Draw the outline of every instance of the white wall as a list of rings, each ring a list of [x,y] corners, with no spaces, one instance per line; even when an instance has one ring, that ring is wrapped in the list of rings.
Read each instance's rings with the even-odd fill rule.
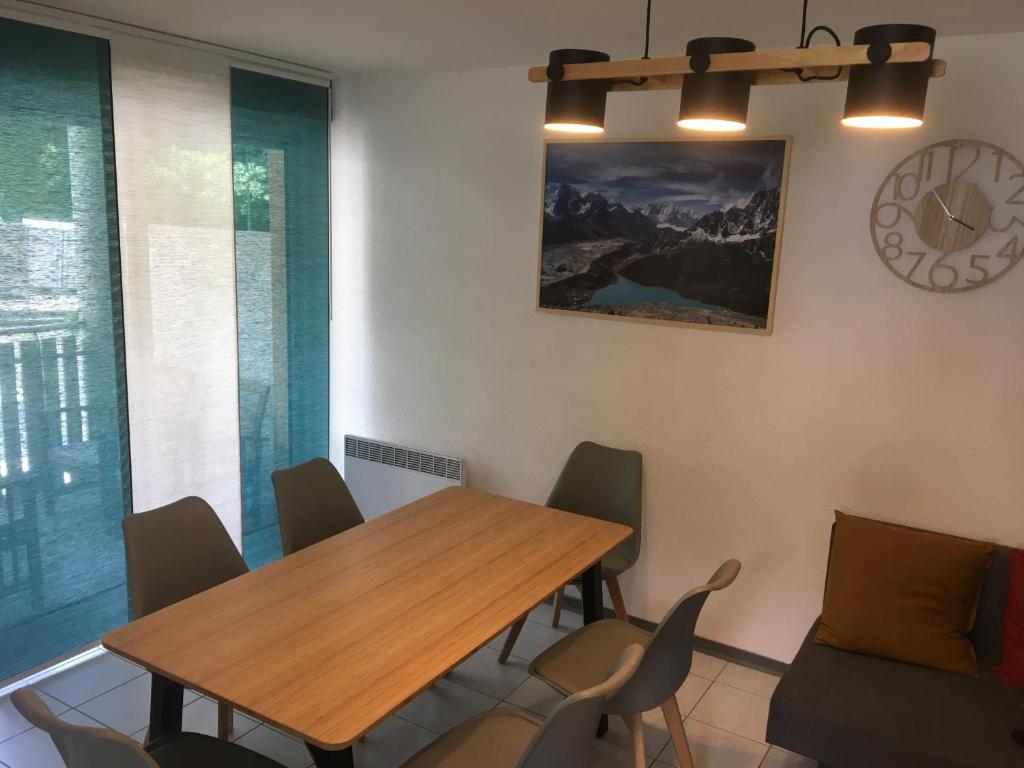
[[[958,137],[988,140],[1024,157],[1024,95],[1005,75],[1017,70],[1024,34],[941,39],[938,53],[950,62],[948,77],[932,83],[925,129],[897,134],[855,132],[838,125],[845,89],[837,84],[756,89],[751,106],[751,134],[792,134],[794,142],[773,336],[765,337],[547,313],[535,310],[544,88],[527,82],[525,68],[419,75],[363,75],[342,84],[334,136],[334,311],[332,401],[333,456],[342,457],[341,436],[349,432],[465,456],[472,486],[542,502],[572,445],[584,438],[643,451],[646,466],[645,553],[624,582],[630,612],[656,621],[683,591],[706,578],[728,556],[740,557],[745,569],[732,589],[710,601],[698,631],[707,637],[781,660],[790,660],[820,607],[829,528],[834,508],[1017,544],[1024,543],[1021,509],[1024,496],[1024,266],[984,289],[952,297],[919,291],[896,279],[875,256],[867,225],[875,189],[896,161],[929,142]],[[677,93],[611,96],[609,136],[673,135]]]

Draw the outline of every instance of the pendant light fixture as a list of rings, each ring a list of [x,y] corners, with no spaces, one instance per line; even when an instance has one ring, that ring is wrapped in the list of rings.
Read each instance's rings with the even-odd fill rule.
[[[565,64],[580,64],[610,61],[610,56],[603,52],[581,49],[558,49],[550,52],[548,70],[554,76],[548,84],[545,121],[545,130],[567,133],[598,134],[604,132],[604,127],[608,82],[603,80],[589,80],[563,81],[558,73],[563,72]]]
[[[944,76],[947,63],[933,58],[936,33],[931,27],[909,24],[867,26],[856,33],[853,45],[843,45],[836,31],[822,24],[808,30],[808,0],[804,0],[798,47],[758,51],[752,41],[730,37],[703,37],[688,41],[685,56],[650,58],[651,4],[648,0],[643,58],[613,61],[603,52],[579,49],[551,50],[548,66],[530,68],[529,80],[548,85],[545,128],[552,131],[598,134],[603,132],[607,94],[612,91],[627,92],[682,89],[677,124],[683,128],[708,131],[740,131],[746,129],[750,87],[849,80],[842,124],[855,127],[884,128],[921,126],[929,79]],[[827,33],[836,47],[810,45],[816,33]]]
[[[843,119],[842,123],[847,126],[883,129],[915,127],[922,125],[928,84],[932,70],[932,62],[887,63],[893,43],[919,42],[934,46],[936,35],[935,29],[926,26],[907,24],[887,24],[861,28],[855,33],[854,44],[870,46],[868,54],[871,64],[851,68]]]
[[[749,71],[727,72],[706,72],[712,54],[752,52],[757,48],[754,43],[745,39],[729,37],[704,37],[690,40],[686,47],[686,54],[695,73],[684,75],[678,122],[679,127],[693,130],[715,132],[732,132],[745,130],[748,110],[750,89],[754,82],[754,73]]]

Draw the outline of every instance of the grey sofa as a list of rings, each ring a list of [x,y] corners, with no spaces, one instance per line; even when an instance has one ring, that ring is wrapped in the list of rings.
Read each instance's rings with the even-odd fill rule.
[[[813,644],[816,622],[771,699],[766,741],[834,768],[1005,768],[1024,765],[1024,749],[1012,740],[1011,731],[1024,726],[1024,693],[1001,682],[989,669],[1000,658],[1002,619],[1008,581],[1008,549],[997,546],[984,586],[975,627],[971,636],[982,670],[979,679],[862,655]]]

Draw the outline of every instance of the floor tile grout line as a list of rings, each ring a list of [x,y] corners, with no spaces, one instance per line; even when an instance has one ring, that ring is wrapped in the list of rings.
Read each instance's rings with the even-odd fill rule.
[[[697,722],[707,727],[713,728],[743,739],[747,741],[767,747],[771,747],[767,742],[756,739],[753,739],[748,736],[718,725],[714,725],[691,715],[684,720],[692,719]]]
[[[766,696],[765,695],[724,682],[717,680],[714,683],[731,689],[749,694],[762,699],[772,700],[772,695]]]
[[[88,703],[106,694],[138,679],[144,675],[149,674],[148,670],[133,665],[140,669],[139,674],[135,675],[129,679],[122,682],[76,705],[72,705],[65,701],[41,688],[38,688],[34,685],[29,686],[34,689],[49,696],[55,700],[72,709],[76,709],[78,707]],[[71,669],[78,669],[76,667]],[[80,666],[85,666],[84,664]]]

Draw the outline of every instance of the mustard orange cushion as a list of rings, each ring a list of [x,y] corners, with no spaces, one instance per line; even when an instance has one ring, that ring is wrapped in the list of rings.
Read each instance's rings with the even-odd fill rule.
[[[928,532],[918,531],[837,512],[821,622],[814,641],[823,645],[967,675],[979,675],[977,657],[967,636],[973,627],[984,579],[993,549],[993,544]]]

